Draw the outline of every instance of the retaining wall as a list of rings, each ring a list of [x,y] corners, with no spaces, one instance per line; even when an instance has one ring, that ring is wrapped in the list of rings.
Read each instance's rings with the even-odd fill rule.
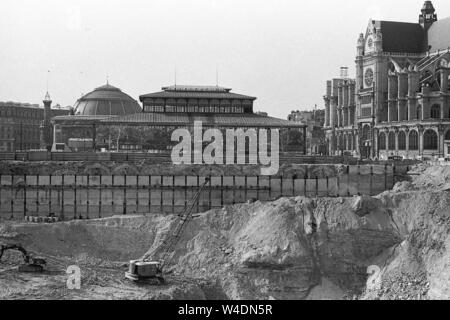
[[[204,181],[205,176],[179,175],[175,176],[167,175],[40,175],[0,175],[0,216],[4,218],[22,218],[26,216],[46,216],[50,213],[69,219],[78,218],[96,218],[122,214],[180,213]],[[242,175],[238,176],[211,176],[211,180],[201,195],[197,210],[201,212],[231,204],[242,203],[252,200],[270,201],[282,197],[299,196],[316,197],[351,196],[359,194],[366,195],[375,195],[392,188],[394,184],[406,174],[408,167],[383,166],[345,166],[344,171],[332,176],[313,176],[307,173],[303,176],[271,177]]]

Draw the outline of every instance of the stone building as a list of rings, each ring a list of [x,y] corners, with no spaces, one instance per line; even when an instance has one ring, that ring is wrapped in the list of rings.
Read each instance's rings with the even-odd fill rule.
[[[69,145],[71,140],[81,140],[81,146],[85,140],[91,140],[93,144],[87,143],[88,149],[111,151],[140,151],[156,153],[169,151],[176,143],[171,141],[171,133],[178,128],[184,128],[193,129],[194,122],[201,121],[205,129],[212,128],[223,130],[230,128],[237,129],[280,129],[281,151],[297,151],[304,152],[305,145],[304,140],[305,125],[274,118],[261,114],[254,113],[253,105],[256,98],[231,92],[231,89],[215,86],[173,86],[165,87],[160,91],[140,96],[143,108],[129,96],[109,84],[95,90],[78,101],[75,107],[75,115],[58,117],[52,119],[55,128],[54,145]]]
[[[44,100],[44,108],[36,104],[29,104],[9,102],[0,102],[0,152],[13,152],[21,150],[33,150],[46,149],[47,145],[42,139],[49,141],[51,146],[52,141],[51,136],[52,129],[49,120],[52,116],[67,115],[71,112],[69,109],[57,106],[52,109],[50,96],[47,94]],[[47,120],[47,126],[44,124],[46,118]],[[44,131],[44,136],[41,136]]]
[[[425,1],[417,23],[412,23],[370,20],[365,33],[361,33],[357,42],[356,79],[337,78],[327,82],[327,89],[324,97],[326,110],[325,128],[329,153],[334,154],[351,150],[363,157],[384,158],[391,156],[401,156],[405,158],[421,158],[444,157],[450,155],[450,103],[449,99],[450,25],[450,17],[438,21],[436,12],[431,1]]]
[[[325,118],[325,110],[321,109],[322,110],[304,111],[292,111],[288,117],[288,121],[298,122],[306,125],[306,147],[308,155],[315,155],[326,154],[325,135],[323,129]]]
[[[354,79],[347,78],[341,68],[341,76],[337,78],[327,81],[325,100],[325,116],[324,125],[326,137],[326,152],[330,155],[341,155],[347,152],[352,152],[357,149],[358,132],[356,122],[356,103],[355,88],[356,84]]]

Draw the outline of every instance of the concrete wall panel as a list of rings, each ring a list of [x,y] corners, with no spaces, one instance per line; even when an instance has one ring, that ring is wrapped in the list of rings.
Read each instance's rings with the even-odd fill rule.
[[[119,214],[181,213],[186,207],[186,203],[191,200],[201,184],[205,181],[205,177],[187,176],[110,176],[65,175],[61,176],[19,176],[1,175],[0,180],[0,217],[4,218],[17,217],[21,218],[26,214],[43,216],[53,213],[64,216],[69,219],[76,217],[91,218],[106,217]],[[251,199],[266,201],[275,199],[281,196],[299,196],[320,197],[341,195],[342,196],[352,196],[359,193],[375,195],[393,187],[394,175],[407,173],[407,166],[397,167],[395,172],[391,166],[373,165],[375,166],[352,166],[344,167],[344,172],[337,177],[321,177],[317,180],[314,176],[307,180],[288,177],[265,177],[223,176],[214,176],[201,194],[197,210],[203,211],[208,209],[236,203],[243,203]]]

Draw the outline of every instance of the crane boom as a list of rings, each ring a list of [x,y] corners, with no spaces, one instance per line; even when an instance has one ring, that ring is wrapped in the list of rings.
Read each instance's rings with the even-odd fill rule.
[[[154,254],[152,253],[146,255],[140,260],[134,260],[130,261],[128,272],[125,273],[125,277],[135,282],[143,281],[147,281],[155,279],[161,284],[164,283],[163,272],[163,267],[170,262],[173,256],[171,256],[183,233],[189,223],[192,219],[192,214],[195,206],[198,201],[203,190],[210,181],[210,178],[205,178],[205,180],[189,203],[186,207],[182,214],[179,215],[179,220],[174,230],[170,232],[167,238],[160,247],[158,251],[163,253],[158,261],[152,259]]]
[[[161,261],[161,267],[170,262],[171,261],[166,261],[175,248],[179,241],[184,231],[191,220],[193,211],[199,199],[202,192],[206,186],[210,182],[210,178],[206,178],[204,182],[197,191],[193,198],[191,199],[183,213],[179,215],[180,219],[177,225],[162,245],[162,253],[160,261]],[[145,257],[143,261],[149,261],[149,257]]]

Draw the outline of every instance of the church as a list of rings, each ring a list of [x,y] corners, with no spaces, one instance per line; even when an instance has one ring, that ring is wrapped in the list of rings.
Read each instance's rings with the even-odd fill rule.
[[[450,18],[439,19],[431,1],[425,1],[417,22],[413,23],[405,22],[370,20],[365,32],[360,34],[357,41],[356,70],[355,80],[344,76],[327,81],[325,99],[325,128],[328,153],[332,155],[350,153],[366,158],[386,159],[392,156],[402,157],[406,159],[425,159],[450,157],[450,94],[449,90],[450,46]]]

